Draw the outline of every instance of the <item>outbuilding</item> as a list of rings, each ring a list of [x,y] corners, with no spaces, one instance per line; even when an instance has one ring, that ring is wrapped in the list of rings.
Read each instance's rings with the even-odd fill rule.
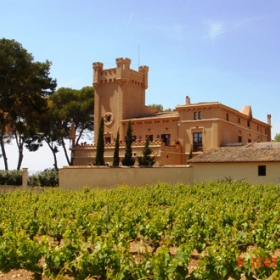
[[[242,146],[229,146],[216,148],[197,156],[189,161],[189,162],[193,167],[193,177],[196,182],[214,180],[212,181],[221,180],[246,180],[248,183],[257,184],[261,183],[266,184],[270,183],[275,184],[280,184],[280,142],[264,142],[262,143],[252,143]]]

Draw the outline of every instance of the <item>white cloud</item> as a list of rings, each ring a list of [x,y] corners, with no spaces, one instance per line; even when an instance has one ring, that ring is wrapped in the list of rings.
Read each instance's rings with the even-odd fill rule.
[[[220,21],[209,21],[207,24],[207,35],[205,36],[202,37],[204,38],[210,38],[214,40],[216,38],[222,34],[226,33],[231,32],[234,30],[239,29],[248,24],[254,21],[258,21],[268,17],[270,17],[270,15],[260,15],[262,16],[258,16],[245,19],[240,21],[236,23],[231,25],[227,23],[227,28],[225,27],[225,23]]]
[[[235,29],[240,28],[245,25],[253,21],[258,21],[268,17],[270,17],[270,15],[261,15],[263,16],[259,16],[248,18],[244,20],[237,23],[232,29],[232,30]]]
[[[133,16],[133,12],[131,12],[127,22],[127,27],[128,27]]]
[[[226,32],[224,26],[225,25],[221,22],[216,21],[214,22],[210,22],[208,25],[208,37],[210,37],[212,39],[216,38],[216,37],[225,32]]]

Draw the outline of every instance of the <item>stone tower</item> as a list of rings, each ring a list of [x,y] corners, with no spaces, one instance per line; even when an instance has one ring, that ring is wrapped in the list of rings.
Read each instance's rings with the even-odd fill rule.
[[[149,68],[146,66],[140,66],[138,71],[133,70],[130,68],[131,60],[127,58],[116,58],[116,68],[107,69],[103,69],[103,64],[99,62],[93,63],[93,85],[95,89],[94,122],[94,133],[95,131],[94,143],[97,144],[98,134],[97,136],[101,117],[104,117],[104,132],[105,142],[112,143],[119,128],[120,135],[120,139],[124,139],[125,132],[125,128],[122,124],[122,120],[139,117],[142,117],[155,112],[155,109],[147,106],[145,106],[145,91],[148,86],[148,72]]]

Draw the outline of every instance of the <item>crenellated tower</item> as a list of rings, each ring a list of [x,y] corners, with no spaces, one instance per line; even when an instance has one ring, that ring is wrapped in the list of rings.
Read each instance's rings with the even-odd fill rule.
[[[95,143],[96,145],[98,129],[101,117],[104,117],[105,129],[104,127],[105,136],[105,142],[113,142],[119,127],[120,139],[124,139],[125,129],[122,125],[121,120],[144,116],[145,116],[151,113],[151,108],[145,106],[145,91],[148,87],[148,74],[149,68],[146,66],[140,66],[138,71],[130,69],[131,61],[129,58],[116,58],[116,68],[103,69],[103,64],[99,62],[93,63],[93,85],[95,89],[94,123],[95,138]]]

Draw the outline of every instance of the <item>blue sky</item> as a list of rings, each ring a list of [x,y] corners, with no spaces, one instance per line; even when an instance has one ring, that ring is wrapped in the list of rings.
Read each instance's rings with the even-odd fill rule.
[[[131,68],[137,70],[139,65],[149,65],[149,87],[146,93],[146,104],[160,103],[166,108],[173,108],[178,104],[184,104],[186,95],[191,96],[191,102],[217,101],[241,111],[243,105],[252,105],[253,117],[265,122],[267,113],[272,114],[272,136],[280,132],[279,96],[280,82],[280,0],[175,0],[171,1],[161,0],[74,0],[1,0],[0,19],[0,37],[10,39],[14,39],[22,44],[34,57],[36,61],[52,60],[51,76],[57,79],[58,87],[81,88],[92,84],[92,63],[98,61],[104,63],[104,68],[115,67],[115,59],[119,57],[129,57],[132,61]],[[32,153],[25,152],[25,157],[22,166],[34,170],[41,170],[53,166],[52,156],[45,146],[40,152]],[[16,167],[17,150],[15,145],[10,145],[8,151],[10,170]],[[66,165],[61,149],[59,156],[59,166]],[[4,167],[3,160],[0,160],[0,170]]]

